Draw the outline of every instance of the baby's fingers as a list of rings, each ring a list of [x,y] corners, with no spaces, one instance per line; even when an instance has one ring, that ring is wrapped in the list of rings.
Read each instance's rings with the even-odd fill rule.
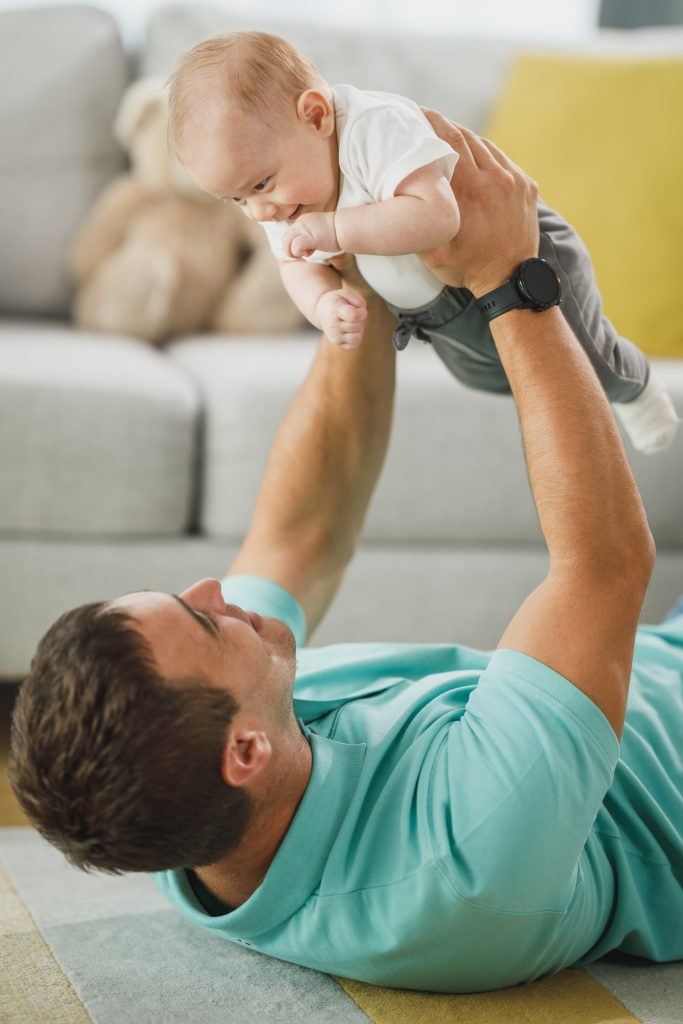
[[[362,322],[357,324],[341,324],[340,331],[341,343],[343,347],[352,348],[358,347],[361,343],[363,338],[364,330]]]
[[[340,347],[351,350],[357,348],[361,345],[363,338],[362,332],[358,334],[350,335],[344,335],[343,339],[340,343]]]
[[[339,293],[339,297],[344,300],[345,303],[358,308],[368,308],[365,299],[357,293],[348,289],[340,289]]]
[[[312,255],[315,250],[311,247],[309,239],[298,235],[293,241],[291,247],[293,257],[300,259]]]
[[[355,323],[363,321],[367,318],[367,304],[360,296],[354,295],[358,302],[350,303],[345,297],[353,293],[342,292],[337,311],[338,318],[345,323]]]
[[[362,323],[367,317],[367,310],[348,306],[341,306],[338,311],[338,318],[342,323],[349,324],[353,324]]]

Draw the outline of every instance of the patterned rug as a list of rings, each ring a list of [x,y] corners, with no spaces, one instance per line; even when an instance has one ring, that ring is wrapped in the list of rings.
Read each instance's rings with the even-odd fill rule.
[[[383,988],[331,976],[273,959],[204,932],[172,911],[147,875],[88,875],[73,868],[32,829],[0,827],[0,1021],[4,1024],[189,1024],[228,1024],[343,1024],[447,1024],[627,1024],[683,1024],[683,962],[659,965],[601,960],[586,970],[569,969],[550,979],[490,993],[470,995],[443,995]]]

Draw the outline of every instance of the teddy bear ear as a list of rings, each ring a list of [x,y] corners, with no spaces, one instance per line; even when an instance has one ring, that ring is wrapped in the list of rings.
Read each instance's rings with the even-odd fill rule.
[[[113,126],[114,135],[124,149],[128,149],[143,120],[151,113],[167,108],[168,101],[164,88],[164,80],[156,77],[148,77],[137,80],[129,87],[122,98]]]

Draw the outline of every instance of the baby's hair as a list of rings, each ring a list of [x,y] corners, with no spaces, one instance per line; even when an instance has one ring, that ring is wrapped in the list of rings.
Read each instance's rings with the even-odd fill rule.
[[[320,87],[326,84],[313,64],[292,45],[281,37],[260,32],[244,31],[213,37],[198,44],[179,58],[166,84],[169,88],[168,142],[172,151],[178,152],[183,140],[200,121],[203,103],[225,100],[250,113],[255,113],[268,120],[291,104],[293,109],[299,95],[307,89]]]

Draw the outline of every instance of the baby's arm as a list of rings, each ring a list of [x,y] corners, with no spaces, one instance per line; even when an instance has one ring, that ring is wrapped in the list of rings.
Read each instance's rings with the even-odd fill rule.
[[[363,322],[367,316],[367,307],[364,299],[355,292],[341,288],[341,277],[333,267],[324,264],[289,261],[279,263],[283,283],[292,300],[309,322],[320,329],[331,342],[345,348],[356,348],[361,343],[363,334]]]
[[[283,248],[294,260],[309,255],[317,249],[327,253],[342,250],[357,254],[398,255],[425,252],[451,241],[461,227],[459,209],[449,181],[435,162],[417,170],[403,180],[395,190],[394,197],[374,204],[345,208],[334,212],[301,214],[283,238]]]

